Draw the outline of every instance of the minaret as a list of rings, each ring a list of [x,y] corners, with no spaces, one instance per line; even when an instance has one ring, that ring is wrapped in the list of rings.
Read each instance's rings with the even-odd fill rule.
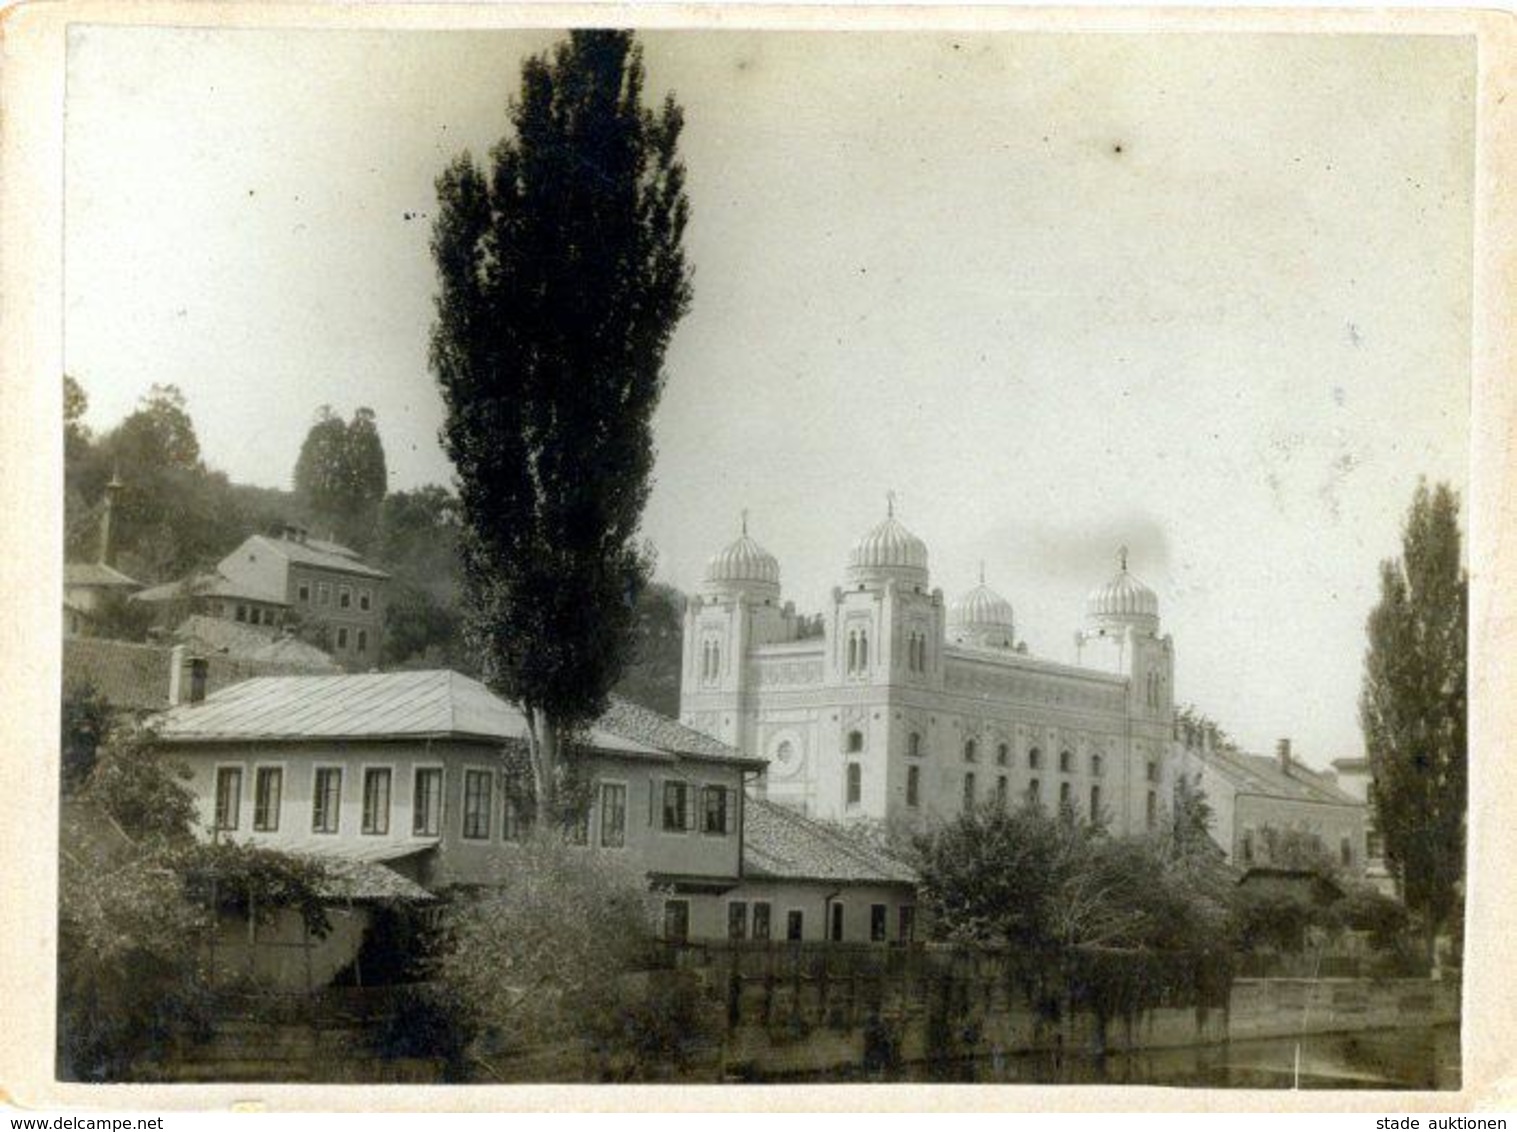
[[[114,566],[116,557],[113,536],[113,515],[116,497],[124,485],[119,478],[119,464],[113,468],[112,478],[105,488],[104,507],[101,523],[99,554],[99,563],[108,566]]]

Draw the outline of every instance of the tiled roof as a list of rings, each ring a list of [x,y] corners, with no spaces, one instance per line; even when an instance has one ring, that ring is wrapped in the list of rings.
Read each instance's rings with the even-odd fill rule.
[[[744,806],[743,871],[747,877],[848,883],[917,884],[914,870],[883,851],[867,846],[782,806],[764,800],[748,798]]]
[[[451,737],[497,741],[525,739],[526,721],[519,711],[476,680],[445,669],[345,675],[296,675],[249,680],[207,697],[202,703],[174,708],[160,722],[159,735],[168,742],[264,740],[299,741]],[[663,760],[672,759],[680,747],[662,747],[627,732],[624,727],[594,727],[590,730],[589,745],[603,752]]]
[[[192,615],[184,620],[174,632],[174,638],[190,647],[238,658],[281,664],[292,671],[306,669],[315,672],[337,672],[339,667],[332,657],[318,648],[291,636],[282,635],[278,629],[257,627],[203,615]]]
[[[64,563],[64,586],[69,587],[73,586],[86,587],[100,587],[117,586],[135,588],[141,588],[141,583],[110,566],[103,563]]]
[[[1339,788],[1327,778],[1298,763],[1293,764],[1289,774],[1282,770],[1278,758],[1233,751],[1212,751],[1202,757],[1213,762],[1219,772],[1233,780],[1246,792],[1288,799],[1350,805],[1363,804]]]
[[[332,898],[355,900],[401,900],[417,902],[433,901],[434,897],[423,887],[380,862],[345,859],[321,859],[327,870],[326,882],[319,889],[321,895]]]
[[[244,543],[244,547],[251,545],[281,555],[292,562],[377,578],[389,578],[389,574],[364,562],[348,548],[322,540],[307,539],[304,543],[293,539],[254,535]],[[230,558],[241,552],[240,547]]]
[[[283,593],[255,579],[232,579],[218,573],[200,575],[147,588],[134,595],[132,600],[148,602],[173,601],[195,596],[215,596],[257,601],[270,604],[289,605]]]
[[[766,760],[745,755],[740,751],[660,713],[613,695],[607,710],[598,721],[599,728],[656,748],[704,760],[744,763],[760,768],[766,765]]]

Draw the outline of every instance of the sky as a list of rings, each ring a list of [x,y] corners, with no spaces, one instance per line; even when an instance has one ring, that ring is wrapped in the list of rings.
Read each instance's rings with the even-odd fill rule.
[[[842,580],[850,545],[883,517],[892,490],[898,518],[928,543],[932,581],[950,600],[985,577],[1016,608],[1017,632],[1035,655],[1070,662],[1088,591],[1114,574],[1117,547],[1129,546],[1131,571],[1155,590],[1176,651],[1176,692],[1257,752],[1284,736],[1313,765],[1362,752],[1356,713],[1367,618],[1419,476],[1466,488],[1469,438],[1474,42],[1457,38],[1367,36],[710,32],[643,32],[650,96],[672,90],[684,108],[694,302],[672,343],[656,426],[656,484],[643,521],[663,579],[689,591],[748,510],[751,534],[780,559],[785,597],[814,612]],[[91,427],[109,429],[156,381],[183,390],[208,463],[242,482],[288,488],[301,441],[320,406],[376,411],[394,491],[452,479],[437,437],[444,411],[425,356],[436,281],[428,250],[436,174],[463,148],[483,157],[502,134],[522,59],[557,40],[557,33],[261,31],[75,26],[70,30],[66,111],[65,363],[89,394]]]

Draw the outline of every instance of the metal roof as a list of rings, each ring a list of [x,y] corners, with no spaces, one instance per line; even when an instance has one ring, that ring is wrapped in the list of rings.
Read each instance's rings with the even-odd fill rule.
[[[864,884],[916,885],[918,879],[913,869],[886,852],[860,842],[796,812],[763,799],[750,798],[745,801],[743,832],[743,872],[747,878],[794,880]]]
[[[363,674],[282,676],[251,679],[213,694],[200,703],[176,707],[162,716],[159,737],[169,743],[248,741],[382,740],[451,737],[489,741],[526,740],[526,721],[520,711],[475,680],[447,669]],[[628,712],[624,707],[590,729],[588,745],[602,752],[668,761],[680,754],[711,758],[720,750],[735,761],[747,761],[739,753],[705,738],[661,741],[653,731],[628,724],[642,709]]]
[[[389,574],[364,562],[352,550],[324,540],[308,540],[304,542],[287,538],[278,538],[262,535],[253,535],[223,561],[222,567],[250,546],[273,552],[292,562],[380,579],[389,578]]]
[[[1288,799],[1346,805],[1364,805],[1361,801],[1343,791],[1326,777],[1297,762],[1292,763],[1289,774],[1283,770],[1277,758],[1240,752],[1216,750],[1202,755],[1203,759],[1211,761],[1217,770],[1236,784],[1245,792]]]

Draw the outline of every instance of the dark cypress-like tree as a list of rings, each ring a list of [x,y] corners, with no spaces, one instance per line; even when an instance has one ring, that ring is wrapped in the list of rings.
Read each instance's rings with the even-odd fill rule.
[[[364,551],[373,539],[380,503],[385,497],[387,485],[386,461],[373,410],[361,406],[348,423],[324,404],[304,441],[295,467],[294,484],[297,495],[313,520],[324,528],[317,533],[331,535]]]
[[[1360,717],[1371,770],[1375,822],[1384,840],[1386,858],[1407,908],[1418,914],[1426,931],[1430,958],[1436,935],[1459,909],[1464,867],[1467,793],[1466,708],[1467,577],[1461,565],[1457,498],[1446,484],[1429,489],[1424,482],[1418,488],[1403,531],[1403,558],[1381,563],[1381,600],[1370,616]]]
[[[677,147],[683,115],[670,95],[657,113],[644,106],[641,52],[629,31],[586,30],[524,65],[520,93],[509,109],[511,131],[494,149],[488,171],[463,154],[442,173],[432,247],[440,282],[430,359],[448,410],[442,438],[457,472],[467,634],[489,686],[518,704],[528,720],[532,783],[539,818],[549,818],[574,739],[601,711],[630,654],[636,598],[649,577],[651,553],[636,540],[654,461],[650,421],[660,395],[665,351],[691,296],[681,243],[688,210]]]

